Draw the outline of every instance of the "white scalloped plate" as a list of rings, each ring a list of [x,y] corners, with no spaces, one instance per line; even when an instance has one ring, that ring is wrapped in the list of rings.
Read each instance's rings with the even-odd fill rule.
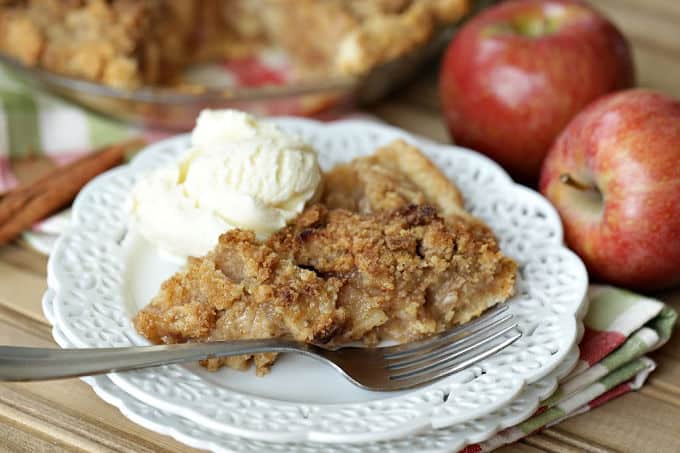
[[[299,119],[277,119],[279,126],[298,134],[318,148],[323,169],[374,151],[377,147],[399,137],[416,143],[462,190],[469,209],[493,228],[505,253],[517,260],[519,267],[517,294],[510,303],[524,336],[505,350],[458,374],[413,391],[394,393],[369,392],[356,388],[329,369],[309,359],[293,355],[284,356],[269,375],[257,380],[251,374],[226,369],[212,374],[195,365],[173,366],[109,375],[110,380],[136,398],[157,408],[191,419],[212,430],[253,439],[276,442],[310,441],[331,443],[387,440],[465,422],[487,415],[512,401],[526,384],[542,379],[558,366],[577,341],[578,323],[583,309],[588,277],[582,262],[562,245],[562,230],[558,216],[549,203],[537,193],[517,185],[493,162],[469,150],[426,142],[397,129],[364,121],[345,121],[329,124]],[[149,300],[161,281],[177,269],[177,265],[127,232],[128,220],[124,204],[133,185],[142,174],[187,150],[189,136],[180,136],[152,145],[129,165],[111,171],[95,179],[81,193],[74,204],[72,229],[58,240],[48,264],[48,284],[56,292],[55,315],[60,329],[71,343],[79,347],[99,347],[147,344],[134,330],[130,318]]]
[[[396,440],[359,444],[342,444],[332,445],[308,442],[288,443],[275,443],[241,438],[217,431],[207,429],[193,421],[168,412],[164,412],[136,399],[116,385],[108,377],[102,376],[83,378],[102,399],[118,408],[127,418],[150,430],[170,436],[190,446],[222,453],[258,453],[266,451],[280,453],[315,453],[321,451],[329,453],[382,453],[386,451],[393,453],[456,453],[469,444],[483,442],[505,428],[517,425],[535,413],[540,401],[544,400],[554,392],[560,379],[567,375],[576,365],[579,355],[578,347],[574,346],[556,370],[537,382],[529,385],[508,405],[488,415],[463,424],[438,430],[430,430],[420,434]],[[50,322],[54,324],[53,305],[54,292],[47,290],[43,299],[43,311]],[[58,344],[65,348],[73,346],[65,337],[56,324],[53,328],[53,336]]]

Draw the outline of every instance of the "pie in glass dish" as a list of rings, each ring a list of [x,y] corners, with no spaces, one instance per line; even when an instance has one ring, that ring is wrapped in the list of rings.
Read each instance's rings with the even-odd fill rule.
[[[321,344],[338,344],[359,341],[373,347],[383,340],[406,342],[429,336],[470,320],[492,306],[508,299],[514,292],[516,264],[502,253],[490,228],[466,212],[459,190],[417,148],[399,139],[379,149],[375,153],[335,167],[324,175],[324,189],[319,201],[306,208],[292,223],[262,241],[251,231],[236,229],[223,234],[214,250],[200,258],[190,258],[185,268],[163,283],[159,293],[134,318],[135,328],[153,343],[171,343],[280,337]],[[224,365],[244,370],[254,363],[258,374],[265,374],[276,359],[276,353],[209,359],[202,363],[212,370]]]
[[[181,74],[190,64],[255,55],[264,48],[279,48],[290,56],[296,76],[323,78],[331,75],[362,74],[377,66],[399,57],[425,44],[439,28],[459,21],[469,9],[468,0],[106,0],[0,0],[0,51],[28,66],[38,66],[63,75],[91,80],[110,86],[134,89],[142,86],[181,84]]]

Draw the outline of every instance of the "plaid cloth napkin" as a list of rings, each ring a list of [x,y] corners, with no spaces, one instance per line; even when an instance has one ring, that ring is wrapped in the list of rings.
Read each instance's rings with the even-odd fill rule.
[[[573,416],[586,412],[618,396],[640,388],[655,367],[655,363],[644,355],[664,344],[669,339],[678,314],[660,301],[608,286],[591,285],[588,296],[590,303],[585,321],[585,332],[580,345],[580,361],[572,373],[563,380],[556,391],[531,418],[498,434],[486,442],[469,446],[462,450],[466,453],[488,452]],[[166,133],[131,127],[81,109],[45,94],[31,90],[0,69],[0,192],[11,188],[18,182],[9,163],[13,160],[37,155],[47,157],[58,165],[62,165],[94,149],[136,136],[142,136],[151,141],[166,137]],[[43,252],[48,253],[56,236],[69,227],[69,212],[65,211],[34,226],[24,237],[29,243]]]
[[[656,366],[654,361],[644,355],[668,342],[678,315],[676,311],[659,301],[611,286],[591,285],[588,292],[589,306],[584,322],[585,332],[580,345],[580,361],[570,375],[563,379],[555,393],[545,401],[534,416],[516,426],[507,429],[485,442],[466,447],[462,452],[469,453],[488,452],[569,418],[586,412],[628,392],[639,389]]]

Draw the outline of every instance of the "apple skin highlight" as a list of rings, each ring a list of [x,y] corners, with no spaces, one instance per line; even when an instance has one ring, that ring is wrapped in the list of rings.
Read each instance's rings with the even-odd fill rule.
[[[535,185],[545,155],[559,133],[572,117],[593,100],[608,93],[634,86],[634,69],[629,45],[619,31],[607,20],[584,4],[573,0],[517,0],[492,7],[469,21],[459,32],[445,54],[440,75],[440,93],[443,112],[449,130],[456,143],[484,153],[501,164],[518,181]]]
[[[594,278],[618,285],[641,290],[665,289],[680,284],[680,102],[662,94],[647,90],[637,89],[613,94],[594,103],[576,117],[559,136],[545,160],[540,180],[540,190],[557,208],[564,224],[566,242],[583,260]],[[586,188],[564,182],[565,173]]]

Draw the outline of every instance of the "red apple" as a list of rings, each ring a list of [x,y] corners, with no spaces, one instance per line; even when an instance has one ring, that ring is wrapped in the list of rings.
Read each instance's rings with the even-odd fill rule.
[[[545,160],[540,179],[540,190],[555,205],[563,220],[567,244],[581,256],[593,276],[611,283],[638,289],[660,289],[680,284],[680,102],[658,93],[646,90],[628,90],[608,96],[596,102],[574,118],[558,138]]]
[[[536,183],[544,156],[559,133],[572,117],[593,100],[607,93],[634,86],[634,72],[630,50],[625,37],[608,21],[583,3],[573,0],[517,0],[500,4],[485,11],[464,25],[447,50],[440,75],[440,96],[447,125],[456,143],[483,152],[501,164],[518,180],[529,183]]]

